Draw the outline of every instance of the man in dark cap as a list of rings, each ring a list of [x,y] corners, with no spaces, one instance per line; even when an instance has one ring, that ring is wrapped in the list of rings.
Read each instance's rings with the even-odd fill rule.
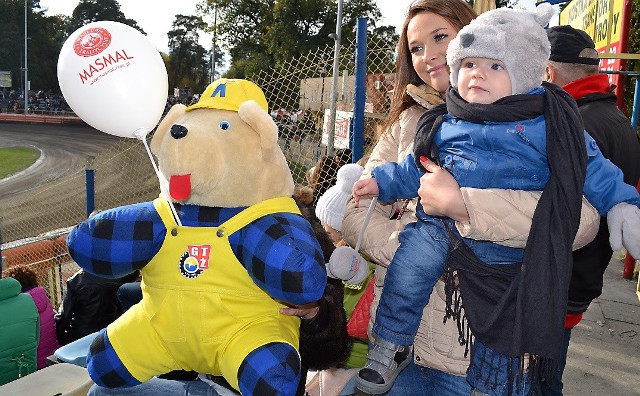
[[[550,59],[546,68],[546,80],[561,86],[576,100],[587,131],[595,140],[604,156],[610,160],[622,170],[625,183],[637,186],[640,173],[640,144],[628,118],[620,111],[616,104],[616,97],[613,91],[616,85],[610,85],[607,74],[599,74],[599,58],[594,43],[587,33],[569,26],[555,26],[547,30],[551,48]],[[592,242],[573,253],[573,270],[569,290],[563,350],[559,368],[555,374],[553,383],[544,385],[542,391],[545,396],[554,395],[562,395],[562,377],[572,328],[579,323],[592,300],[598,297],[602,293],[603,275],[612,257],[606,218],[602,217],[598,234]]]

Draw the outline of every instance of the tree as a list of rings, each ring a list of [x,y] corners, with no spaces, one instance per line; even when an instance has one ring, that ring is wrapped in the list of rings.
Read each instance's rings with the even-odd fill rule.
[[[223,38],[227,44],[231,58],[231,66],[226,76],[243,77],[262,69],[273,67],[314,49],[333,44],[333,40],[329,35],[335,32],[337,16],[337,0],[203,0],[200,8],[204,14],[217,14],[217,24],[208,28]],[[366,17],[374,21],[380,20],[381,15],[373,0],[352,0],[344,3],[342,28],[341,32],[343,43],[355,39],[355,28],[358,17]]]
[[[32,87],[46,89],[58,89],[56,73],[56,64],[62,37],[60,29],[60,19],[55,17],[46,17],[41,9],[39,0],[29,0],[27,4],[27,27],[28,41],[27,45],[28,75]],[[24,88],[24,0],[0,0],[0,41],[0,70],[12,72],[12,86],[19,89]]]
[[[205,30],[206,25],[200,17],[177,14],[172,25],[172,30],[168,32],[169,44],[169,56],[167,64],[170,87],[189,87],[198,92],[202,92],[208,83],[210,67],[209,53],[198,43],[199,39],[199,31]]]
[[[214,68],[214,74],[211,79],[215,79],[221,75],[222,70],[226,64],[226,54],[218,44],[214,41],[213,46],[212,44],[213,49],[208,53],[211,57],[211,62],[213,62],[215,67]]]
[[[130,26],[138,30],[144,34],[146,34],[143,29],[139,27],[136,21],[125,17],[120,8],[120,4],[115,0],[80,0],[73,12],[67,26],[66,33],[69,35],[79,28],[89,23],[102,20],[119,22]]]
[[[375,62],[370,63],[369,73],[395,73],[396,48],[399,37],[393,26],[382,26],[373,29],[368,35],[368,47],[382,50],[377,53],[377,58]]]
[[[28,76],[33,89],[39,89],[59,91],[57,76],[57,62],[60,51],[67,37],[74,31],[88,23],[99,20],[110,20],[120,22],[133,27],[144,33],[134,20],[126,18],[120,10],[120,4],[114,0],[80,0],[71,17],[62,15],[46,16],[40,5],[40,0],[27,0],[28,68]],[[24,86],[24,0],[0,0],[0,66],[0,70],[12,72],[12,87],[20,89]]]
[[[226,43],[231,59],[231,69],[235,70],[233,76],[241,78],[246,76],[245,71],[250,70],[255,63],[252,59],[268,66],[274,64],[272,57],[267,55],[267,46],[265,38],[268,34],[267,27],[270,23],[272,8],[274,0],[263,1],[233,0],[204,0],[200,5],[203,14],[215,15],[216,24],[207,29]]]
[[[24,9],[22,1],[12,0],[1,0],[0,5],[2,12],[0,15],[0,70],[12,72],[12,82],[13,86],[20,86],[19,82],[21,78],[24,59],[24,32],[21,28],[24,20]]]
[[[56,16],[50,17],[44,16],[43,12],[33,12],[28,35],[30,39],[28,43],[28,58],[29,78],[33,89],[53,90],[58,91],[59,87],[57,77],[57,63],[60,50],[64,42],[64,33],[61,29],[64,25],[64,21]]]

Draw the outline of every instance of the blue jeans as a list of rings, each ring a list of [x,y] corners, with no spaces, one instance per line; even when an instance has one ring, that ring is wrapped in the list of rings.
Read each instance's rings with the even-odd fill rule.
[[[458,376],[430,368],[418,365],[412,360],[406,368],[400,372],[387,396],[425,395],[450,396],[469,396],[471,389],[464,376]]]
[[[566,365],[567,355],[571,334],[571,329],[565,329],[564,331],[562,348],[561,351],[561,355],[559,360],[557,369],[553,372],[553,381],[550,385],[545,383],[541,384],[541,394],[544,396],[563,396],[563,387],[562,378],[564,369]]]
[[[476,339],[472,347],[472,359],[467,374],[467,381],[475,392],[493,396],[508,396],[508,385],[509,371],[513,374],[512,393],[513,396],[521,396],[528,395],[531,387],[528,375],[524,372],[522,380],[518,385],[518,372],[520,364],[519,359],[508,360],[505,356],[498,353],[487,347]],[[492,383],[489,383],[488,378]]]
[[[150,380],[134,387],[109,389],[93,385],[86,396],[120,396],[118,395],[131,396],[221,396],[221,393],[217,392],[216,388],[198,379],[191,381],[182,381],[161,379],[155,377]],[[227,395],[232,393],[223,393]]]
[[[388,268],[380,301],[378,307],[373,332],[375,336],[398,345],[409,345],[413,343],[423,312],[435,283],[443,273],[449,245],[449,236],[443,224],[447,222],[454,233],[459,236],[452,220],[429,217],[407,225],[399,236],[400,244]],[[508,248],[490,242],[464,239],[464,241],[482,261],[488,264],[510,264],[522,261],[523,249]]]

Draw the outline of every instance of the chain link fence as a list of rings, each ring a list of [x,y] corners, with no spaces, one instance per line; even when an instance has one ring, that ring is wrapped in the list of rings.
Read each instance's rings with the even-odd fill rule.
[[[351,42],[341,47],[339,63],[340,74],[336,89],[336,117],[334,137],[334,155],[329,159],[327,147],[329,124],[329,113],[334,79],[332,75],[334,59],[334,46],[328,46],[306,54],[296,59],[291,59],[274,70],[265,70],[250,78],[264,90],[274,118],[280,127],[280,144],[288,160],[296,183],[311,186],[314,190],[314,200],[335,183],[337,170],[344,164],[353,161],[349,145],[349,130],[353,116],[355,81],[354,72],[356,64],[356,42]],[[368,43],[367,52],[366,98],[364,135],[365,145],[365,155],[370,151],[388,111],[390,102],[390,93],[394,86],[395,48],[379,41],[373,40]]]
[[[52,180],[40,186],[6,199],[0,200],[0,227],[3,243],[1,247],[3,260],[3,268],[15,265],[31,265],[37,273],[42,286],[46,289],[52,302],[59,304],[66,280],[80,268],[70,258],[66,248],[65,239],[70,228],[87,217],[86,180],[84,168],[75,173],[62,178],[52,175]],[[95,209],[99,210],[153,199],[159,194],[159,188],[157,178],[142,142],[136,139],[121,138],[86,165],[86,169],[93,169],[95,177]]]
[[[248,78],[262,88],[267,98],[271,113],[280,130],[280,144],[288,160],[296,183],[313,187],[315,199],[336,182],[336,172],[341,165],[352,161],[349,145],[349,127],[353,114],[354,93],[355,43],[348,43],[342,46],[339,62],[341,74],[337,88],[336,119],[333,157],[327,157],[327,135],[330,103],[333,84],[332,78],[334,47],[328,46],[288,61],[273,70],[266,70]],[[59,306],[66,280],[80,268],[69,257],[64,240],[70,228],[86,218],[85,171],[80,170],[72,175],[0,201],[0,228],[2,256],[6,266],[21,265],[32,266],[55,306]],[[95,208],[99,210],[154,199],[159,193],[158,181],[142,142],[135,139],[122,138],[86,165],[95,171]],[[365,154],[370,151],[388,111],[390,92],[393,88],[394,54],[395,48],[370,40],[367,50],[366,100],[365,115]]]

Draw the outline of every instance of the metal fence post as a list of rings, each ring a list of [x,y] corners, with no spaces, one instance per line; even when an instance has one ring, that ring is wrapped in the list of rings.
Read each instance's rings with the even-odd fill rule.
[[[94,173],[95,173],[93,169],[86,169],[85,172],[86,201],[86,217],[88,218],[95,208],[95,190]]]
[[[355,85],[354,94],[354,106],[352,123],[351,128],[351,139],[350,144],[352,152],[352,159],[354,163],[364,155],[364,114],[366,95],[367,52],[367,18],[360,17],[357,23],[356,50]]]
[[[334,146],[335,130],[336,116],[337,94],[337,89],[339,74],[340,57],[341,39],[342,18],[343,0],[338,0],[338,11],[337,16],[336,31],[333,37],[335,42],[334,47],[333,73],[332,80],[332,87],[330,99],[330,109],[327,151],[327,155],[331,157],[334,156]]]

